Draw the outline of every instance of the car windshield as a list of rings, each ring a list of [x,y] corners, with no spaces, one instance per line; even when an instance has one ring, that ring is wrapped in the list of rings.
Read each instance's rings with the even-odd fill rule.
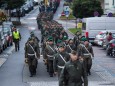
[[[115,38],[115,33],[112,33],[112,37]]]

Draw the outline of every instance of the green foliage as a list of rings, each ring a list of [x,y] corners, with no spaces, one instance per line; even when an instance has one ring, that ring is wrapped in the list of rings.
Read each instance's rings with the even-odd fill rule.
[[[94,13],[96,10],[99,14],[100,17],[103,13],[103,9],[101,8],[101,4],[99,0],[74,0],[72,9],[73,11],[73,15],[77,18],[91,17],[95,16],[94,15]]]
[[[1,7],[5,4],[4,0],[0,0],[0,7]]]
[[[7,5],[7,9],[11,9],[20,8],[25,2],[25,0],[3,0],[5,1]]]
[[[71,13],[68,17],[68,19],[73,20],[71,19],[76,19]],[[67,19],[67,17],[65,16],[61,16],[60,19]]]
[[[68,29],[71,33],[75,34],[78,30],[81,34],[82,33],[82,29],[80,28],[70,28]]]

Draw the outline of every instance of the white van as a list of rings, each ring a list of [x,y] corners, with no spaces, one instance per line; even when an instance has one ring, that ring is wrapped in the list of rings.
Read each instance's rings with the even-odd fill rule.
[[[89,38],[89,40],[92,44],[94,41],[94,39],[99,32],[102,31],[115,32],[115,17],[93,17],[89,18],[84,18],[83,21],[83,28],[82,28],[84,32],[84,35]]]

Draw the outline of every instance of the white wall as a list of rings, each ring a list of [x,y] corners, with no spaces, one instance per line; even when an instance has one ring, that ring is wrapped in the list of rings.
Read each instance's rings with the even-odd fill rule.
[[[110,12],[115,13],[115,0],[104,0],[104,12],[105,14],[110,13]],[[113,2],[114,2],[114,3],[113,4]]]

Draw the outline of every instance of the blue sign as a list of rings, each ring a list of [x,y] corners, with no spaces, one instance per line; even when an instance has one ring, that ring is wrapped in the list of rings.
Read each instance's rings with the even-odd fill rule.
[[[113,13],[108,13],[107,17],[108,16],[109,17],[113,17]]]
[[[64,11],[65,15],[69,15],[69,11],[65,11],[65,13]]]
[[[94,16],[99,16],[99,14],[96,10],[94,13]]]

